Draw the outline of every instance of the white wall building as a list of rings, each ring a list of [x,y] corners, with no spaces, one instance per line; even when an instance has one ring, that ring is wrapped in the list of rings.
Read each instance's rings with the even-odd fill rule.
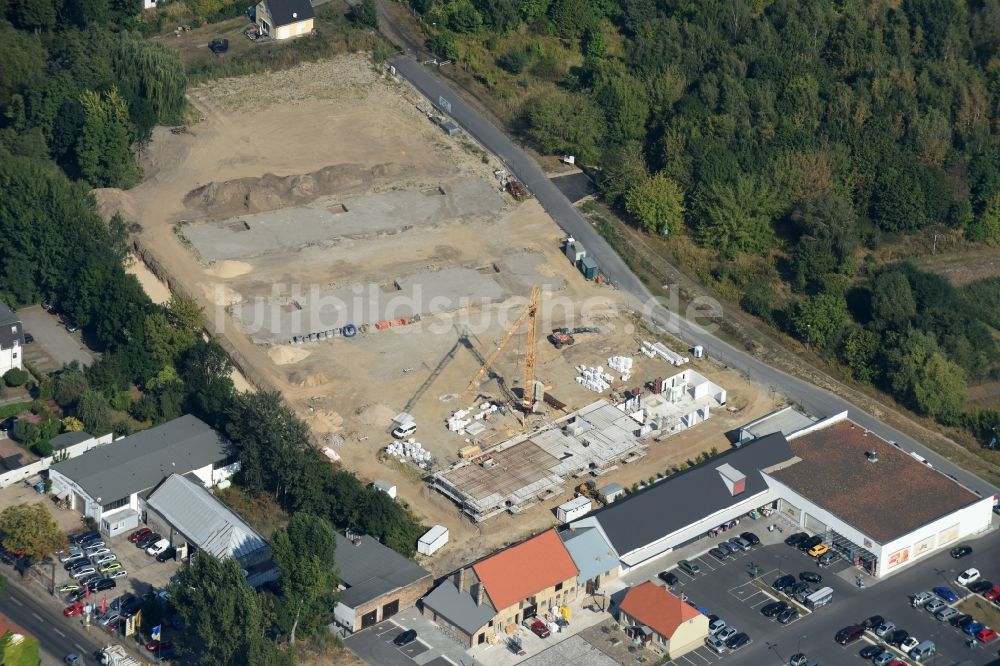
[[[23,331],[23,326],[17,315],[4,304],[0,302],[0,376],[12,369],[23,369],[22,348],[24,342]]]

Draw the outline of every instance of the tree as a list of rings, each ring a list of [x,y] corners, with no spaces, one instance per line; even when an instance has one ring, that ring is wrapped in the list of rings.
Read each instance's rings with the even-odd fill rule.
[[[101,435],[111,431],[111,417],[110,406],[104,396],[96,391],[89,389],[82,393],[76,407],[76,416],[85,424],[87,432],[96,435]]]
[[[878,370],[877,363],[878,354],[881,341],[876,333],[860,327],[854,329],[847,337],[841,350],[841,358],[850,370],[852,376],[860,381],[871,382],[876,379]]]
[[[685,210],[683,200],[684,194],[678,185],[660,172],[633,186],[625,196],[625,207],[628,212],[641,222],[647,231],[667,235],[676,232],[682,224]]]
[[[969,235],[972,240],[984,242],[991,246],[1000,245],[1000,191],[989,199],[983,211],[970,226]]]
[[[594,25],[598,19],[593,3],[588,0],[553,0],[549,10],[549,15],[557,34],[561,37],[569,39],[579,39],[587,29]]]
[[[85,121],[76,148],[76,153],[82,176],[97,187],[117,187],[126,189],[136,184],[141,176],[141,171],[130,150],[131,138],[127,103],[121,96],[115,87],[102,96],[92,91],[85,91],[80,99],[85,115]]]
[[[649,115],[648,96],[642,84],[634,77],[622,72],[612,71],[599,76],[600,80],[595,91],[595,98],[606,117],[606,139],[613,144],[621,144],[631,141],[639,141],[645,138],[645,124]]]
[[[28,372],[19,368],[12,368],[3,375],[3,379],[7,386],[14,387],[21,386],[27,382],[30,376]]]
[[[741,253],[763,253],[771,244],[774,233],[772,222],[781,207],[780,199],[774,189],[764,181],[748,175],[740,175],[731,183],[716,181],[701,189],[696,197],[697,225],[701,242],[718,250],[722,256],[729,258]]]
[[[238,561],[231,558],[221,562],[204,551],[198,551],[189,566],[181,569],[175,582],[168,587],[173,604],[185,624],[185,631],[175,634],[174,640],[181,653],[207,666],[232,666],[236,664],[260,664],[260,652],[267,649],[265,645],[263,616],[258,595],[247,583]]]
[[[646,167],[641,145],[637,143],[630,143],[623,146],[617,146],[605,151],[601,158],[602,168],[598,176],[598,188],[603,199],[612,205],[623,204],[626,194],[649,177]]]
[[[89,386],[87,379],[83,372],[79,370],[78,366],[68,366],[55,378],[53,397],[57,404],[64,408],[72,407],[79,399],[83,392],[87,390]]]
[[[899,160],[888,160],[877,171],[872,197],[872,218],[881,229],[892,232],[902,232],[920,229],[927,223],[924,194],[919,172],[914,164]]]
[[[84,430],[85,426],[83,422],[75,417],[71,416],[63,418],[62,422],[63,428],[65,432],[79,432]]]
[[[296,479],[297,465],[303,452],[311,448],[309,431],[307,427],[284,402],[280,394],[276,392],[240,393],[234,398],[229,410],[226,430],[231,440],[240,446],[241,473],[244,485],[253,495],[272,490],[278,499]]]
[[[44,505],[39,503],[32,504],[22,503],[7,508],[0,512],[0,542],[7,551],[25,554],[36,560],[41,560],[66,544],[66,536]]]
[[[877,325],[891,327],[899,329],[903,327],[917,315],[916,301],[907,276],[898,271],[888,271],[878,276],[875,281],[872,305],[872,316]]]
[[[922,413],[948,423],[954,423],[961,414],[965,402],[966,392],[965,374],[961,367],[950,361],[941,352],[933,352],[918,369],[916,380],[912,388],[915,405]]]
[[[275,563],[281,571],[280,585],[282,592],[282,601],[290,621],[289,642],[294,645],[298,634],[308,635],[326,623],[334,606],[337,588],[337,576],[334,568],[336,540],[333,530],[327,520],[305,513],[294,513],[286,529],[277,531],[272,540],[272,552]]]
[[[809,343],[821,346],[842,328],[848,319],[849,315],[843,297],[832,294],[824,293],[808,297],[799,303],[795,309],[792,319],[793,329],[799,338]]]
[[[352,22],[359,27],[378,30],[378,17],[376,5],[374,0],[362,0],[362,2],[352,6],[349,15]]]
[[[575,154],[581,162],[592,161],[598,154],[598,147],[602,139],[604,123],[603,115],[599,108],[584,95],[558,91],[539,96],[526,102],[522,111],[522,125],[527,136],[544,152],[552,154]]]

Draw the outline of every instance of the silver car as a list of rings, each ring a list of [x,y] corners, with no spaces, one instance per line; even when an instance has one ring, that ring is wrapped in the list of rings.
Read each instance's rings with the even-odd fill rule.
[[[960,614],[960,611],[954,608],[950,607],[946,607],[935,614],[935,616],[939,621],[946,622],[952,618]]]
[[[95,565],[99,565],[107,563],[116,560],[116,556],[113,552],[109,552],[93,557],[92,560]]]
[[[709,636],[704,639],[705,645],[718,654],[724,653],[727,649],[724,642],[717,637]]]
[[[730,638],[738,633],[738,631],[735,627],[731,626],[726,626],[716,634],[716,638],[724,642]]]
[[[924,604],[924,609],[930,613],[935,614],[940,611],[947,607],[947,604],[943,601],[939,599],[933,599]]]

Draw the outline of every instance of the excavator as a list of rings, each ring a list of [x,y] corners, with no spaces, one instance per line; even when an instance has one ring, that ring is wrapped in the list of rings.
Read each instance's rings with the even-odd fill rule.
[[[564,346],[569,346],[575,343],[574,335],[584,333],[601,333],[600,329],[593,327],[578,327],[574,328],[561,327],[554,328],[548,338],[556,349],[560,349]]]

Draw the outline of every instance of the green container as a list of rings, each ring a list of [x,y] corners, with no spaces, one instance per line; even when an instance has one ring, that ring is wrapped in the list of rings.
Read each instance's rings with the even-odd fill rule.
[[[591,257],[588,256],[581,259],[579,263],[579,268],[585,278],[591,280],[596,278],[599,271],[599,267],[596,261]]]

